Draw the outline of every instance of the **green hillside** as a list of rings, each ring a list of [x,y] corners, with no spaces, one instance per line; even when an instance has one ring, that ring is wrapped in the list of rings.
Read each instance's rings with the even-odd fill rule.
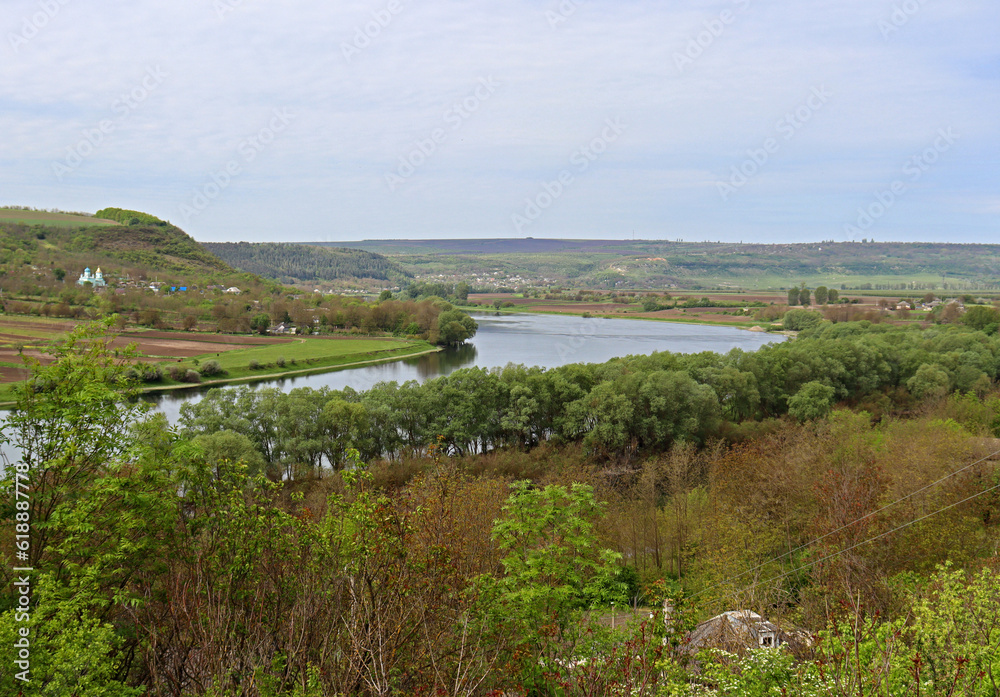
[[[380,254],[354,249],[335,248],[279,243],[201,243],[205,249],[234,268],[289,284],[350,279],[372,279],[400,284],[412,276],[398,265]]]
[[[237,272],[205,250],[191,237],[175,226],[150,216],[145,216],[146,222],[123,224],[110,220],[101,220],[102,224],[66,225],[64,221],[14,222],[0,218],[0,277],[23,279],[34,274],[37,278],[56,274],[56,269],[61,269],[69,276],[75,275],[87,267],[103,267],[106,272],[138,278],[161,274],[184,274],[190,276],[235,276]],[[117,209],[104,209],[100,214],[111,216]]]

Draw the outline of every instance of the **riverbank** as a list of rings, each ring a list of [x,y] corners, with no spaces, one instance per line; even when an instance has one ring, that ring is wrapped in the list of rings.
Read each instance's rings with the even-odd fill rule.
[[[585,319],[597,318],[621,320],[640,320],[675,324],[728,327],[749,331],[782,334],[780,330],[768,329],[769,323],[747,317],[744,321],[732,320],[704,319],[693,317],[673,317],[657,316],[657,313],[629,312],[624,311],[610,313],[591,310],[584,311],[572,309],[560,310],[540,310],[529,307],[505,307],[498,310],[493,308],[470,306],[463,306],[459,308],[466,312],[474,312],[490,314],[517,314],[548,315],[574,317]]]
[[[263,364],[257,370],[243,365],[227,370],[227,374],[194,382],[177,381],[164,377],[164,384],[145,386],[140,390],[141,394],[146,394],[248,383],[329,372],[378,364],[418,357],[439,352],[443,349],[423,341],[392,341],[398,346],[390,349],[370,351],[359,350],[334,356],[301,358],[294,350],[286,350],[290,357],[278,357],[285,362],[284,368],[278,369],[275,363]],[[15,405],[13,391],[17,383],[8,383],[0,386],[0,408],[9,408]],[[182,370],[194,370],[202,360],[173,364]],[[364,342],[369,340],[341,339],[345,342]],[[215,360],[206,356],[193,358]],[[400,343],[408,343],[408,346],[400,347]],[[361,348],[370,348],[366,342]],[[294,349],[294,344],[284,348]]]

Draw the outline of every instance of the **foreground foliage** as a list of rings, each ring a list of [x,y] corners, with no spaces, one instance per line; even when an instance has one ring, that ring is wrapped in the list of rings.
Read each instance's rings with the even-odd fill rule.
[[[1000,402],[990,388],[919,403],[898,390],[927,363],[956,376],[968,364],[990,377],[993,338],[963,330],[912,335],[855,327],[748,356],[641,357],[560,371],[470,372],[430,387],[465,406],[429,427],[426,402],[396,416],[398,405],[348,393],[236,391],[212,395],[212,409],[186,414],[186,431],[179,433],[129,400],[131,353],[111,348],[104,326],[79,329],[48,364],[36,363],[3,436],[22,447],[31,511],[18,508],[12,491],[16,469],[7,468],[0,529],[4,582],[0,606],[0,695],[19,694],[10,653],[22,627],[31,627],[31,694],[128,695],[691,695],[996,694],[1000,671],[999,472],[989,456]],[[752,608],[788,628],[803,626],[815,639],[802,650],[709,651],[691,658],[683,637],[694,621],[731,608]],[[843,409],[799,420],[745,421],[815,383],[883,409],[882,419]],[[31,606],[29,622],[18,619],[13,553],[18,525],[30,525]],[[517,410],[496,411],[479,403],[505,374],[523,378],[498,392]],[[478,418],[512,434],[510,442],[462,439],[460,429],[479,429]],[[842,372],[844,358],[869,353],[874,373],[895,381],[866,380],[866,369]],[[394,463],[366,466],[359,448],[396,450]],[[598,427],[617,419],[633,434],[620,443]],[[579,430],[574,443],[553,444],[563,422]],[[668,627],[658,609],[665,597],[678,609]],[[752,380],[754,361],[773,372],[775,381]],[[441,438],[416,441],[417,429],[441,427]],[[419,388],[383,388],[387,394],[416,395]],[[534,420],[548,408],[551,428]]]

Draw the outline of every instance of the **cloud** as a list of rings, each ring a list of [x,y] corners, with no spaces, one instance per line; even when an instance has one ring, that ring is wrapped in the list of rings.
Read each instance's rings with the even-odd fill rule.
[[[330,4],[304,0],[266,4],[237,0],[174,4],[137,0],[89,4],[68,0],[19,0],[5,3],[0,81],[0,124],[6,140],[0,159],[1,203],[95,210],[108,204],[139,208],[181,223],[183,207],[234,159],[243,165],[240,174],[186,225],[198,239],[304,239],[508,234],[511,214],[565,168],[608,118],[621,118],[629,129],[532,226],[531,236],[598,237],[633,230],[642,237],[825,239],[940,128],[954,127],[963,137],[911,196],[880,219],[873,236],[915,234],[953,240],[955,228],[970,241],[988,239],[997,226],[985,201],[997,190],[998,100],[997,14],[985,0],[944,2],[700,0],[679,5],[644,0],[472,1],[356,0]],[[779,130],[779,123],[820,86],[833,95],[733,198],[723,202],[713,186]],[[95,125],[110,118],[116,127],[71,173],[59,178],[52,171]],[[296,118],[248,162],[240,148],[266,128],[275,109],[290,109]],[[389,187],[385,178],[439,129],[445,135],[401,186]],[[153,66],[167,77],[124,115],[120,105]],[[947,200],[948,219],[933,215],[916,221],[909,211]],[[494,92],[463,112],[483,79],[498,84]],[[29,39],[22,36],[39,12],[59,7]]]

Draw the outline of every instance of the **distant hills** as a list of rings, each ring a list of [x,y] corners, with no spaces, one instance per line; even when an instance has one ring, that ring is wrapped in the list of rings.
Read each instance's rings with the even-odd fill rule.
[[[538,284],[547,280],[585,288],[660,288],[664,287],[776,289],[801,282],[861,288],[868,285],[891,289],[905,285],[911,288],[965,287],[988,290],[1000,288],[1000,245],[929,243],[826,242],[795,244],[745,244],[648,240],[567,240],[526,238],[520,239],[400,240],[373,240],[337,242],[338,246],[385,254],[407,271],[445,276],[472,275],[495,279],[512,278]]]
[[[404,284],[412,275],[382,255],[361,250],[281,243],[201,243],[205,249],[234,268],[289,284],[350,279],[373,279],[400,285]]]

